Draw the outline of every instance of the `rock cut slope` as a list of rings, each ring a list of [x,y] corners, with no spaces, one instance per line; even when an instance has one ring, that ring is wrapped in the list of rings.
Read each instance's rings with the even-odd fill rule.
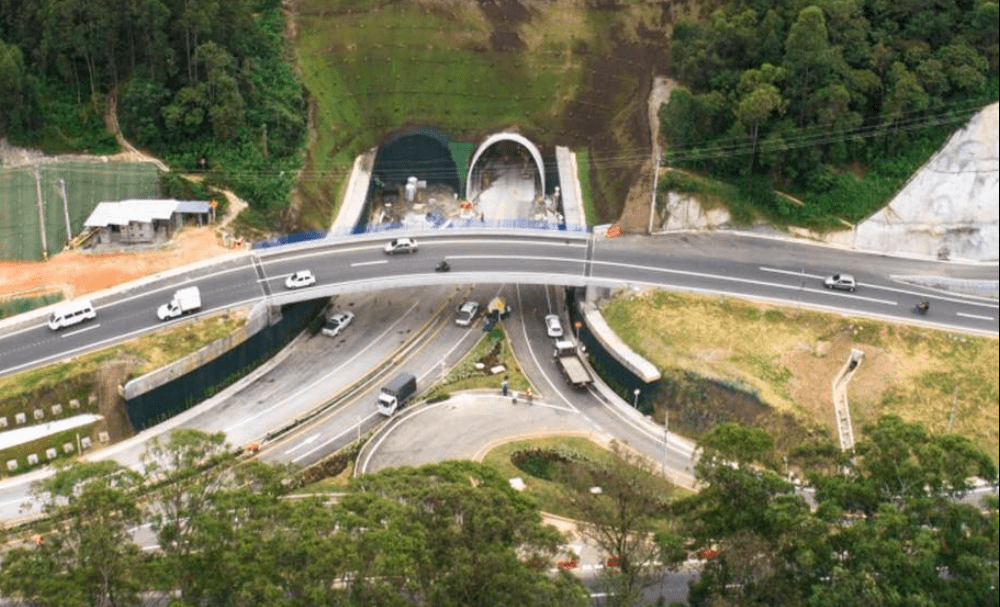
[[[888,205],[858,225],[853,234],[853,247],[887,253],[976,261],[997,261],[1000,257],[1000,211],[998,205],[1000,198],[1000,104],[994,103],[976,114],[965,128],[954,133],[945,146],[922,167]]]

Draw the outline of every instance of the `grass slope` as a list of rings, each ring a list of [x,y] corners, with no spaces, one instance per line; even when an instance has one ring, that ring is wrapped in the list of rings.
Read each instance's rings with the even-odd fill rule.
[[[442,0],[402,3],[359,2],[352,0],[302,0],[294,15],[300,73],[311,94],[311,129],[305,169],[298,190],[305,222],[327,225],[355,155],[407,126],[426,125],[440,128],[453,137],[478,143],[485,134],[513,127],[542,145],[560,144],[593,147],[601,197],[597,204],[604,219],[618,215],[629,171],[620,158],[632,156],[635,147],[649,146],[643,138],[645,104],[637,102],[639,76],[650,73],[650,59],[663,59],[663,52],[636,52],[636,30],[659,26],[658,8],[645,5],[616,7],[612,10],[592,10],[587,4],[566,0],[543,3],[509,0],[488,3]],[[666,39],[658,34],[648,36],[663,45]]]
[[[997,340],[787,308],[752,304],[723,298],[698,297],[657,291],[636,295],[622,295],[605,302],[603,311],[609,324],[626,343],[660,368],[677,387],[663,392],[659,407],[669,406],[671,430],[730,420],[766,426],[785,448],[806,437],[815,428],[825,428],[835,437],[831,384],[853,348],[864,351],[866,357],[847,388],[855,434],[860,437],[862,426],[890,413],[910,422],[920,422],[933,433],[953,432],[967,436],[997,460],[1000,386],[995,370],[1000,362],[1000,347]],[[719,387],[734,388],[756,396],[759,405],[732,390],[722,391]],[[700,408],[694,420],[693,404]]]

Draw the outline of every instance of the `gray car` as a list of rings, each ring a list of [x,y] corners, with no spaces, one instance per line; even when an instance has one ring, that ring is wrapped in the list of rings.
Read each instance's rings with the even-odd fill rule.
[[[849,274],[836,274],[825,278],[824,283],[825,287],[829,289],[837,289],[853,292],[857,289],[857,284],[854,277]]]

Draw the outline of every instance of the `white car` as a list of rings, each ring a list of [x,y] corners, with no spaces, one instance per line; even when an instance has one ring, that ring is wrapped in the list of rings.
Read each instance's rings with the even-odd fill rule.
[[[547,333],[547,335],[552,338],[558,338],[563,336],[563,330],[559,316],[555,314],[549,314],[544,317]]]
[[[475,318],[478,312],[480,304],[475,301],[467,301],[461,305],[457,312],[455,321],[458,326],[469,327]]]
[[[386,254],[411,253],[415,253],[418,249],[418,245],[415,239],[404,237],[395,239],[386,244],[385,249]]]
[[[355,316],[353,312],[348,311],[333,314],[329,316],[322,330],[323,334],[331,337],[335,337],[354,320]]]
[[[295,289],[310,286],[316,283],[316,277],[308,270],[304,270],[293,273],[286,279],[285,284],[286,288],[291,289]]]

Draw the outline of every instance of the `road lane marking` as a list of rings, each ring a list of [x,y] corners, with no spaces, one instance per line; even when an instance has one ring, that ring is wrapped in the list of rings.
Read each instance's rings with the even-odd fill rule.
[[[297,445],[285,451],[286,455],[292,453],[300,448],[304,447],[315,441],[321,434],[317,433],[303,440]]]
[[[338,373],[377,344],[388,334],[410,313],[421,303],[417,301],[381,334],[371,341],[370,345],[326,374],[320,376],[316,380],[269,407],[260,411],[255,415],[243,418],[225,429],[226,435],[231,435],[233,430],[275,410],[286,405],[286,403],[297,398],[317,385],[325,381],[330,377]]]
[[[813,279],[823,279],[824,277],[820,275],[808,274],[798,271],[793,271],[767,267],[763,266],[758,267],[761,271],[785,274],[803,277]]]
[[[693,277],[749,284],[757,286],[771,287],[788,290],[805,291],[816,293],[825,293],[832,296],[848,297],[852,300],[866,301],[894,306],[900,305],[896,301],[859,296],[852,294],[833,292],[829,292],[823,289],[804,288],[798,285],[790,285],[778,283],[767,282],[759,280],[726,276],[689,271],[614,262],[594,261],[593,265],[600,265],[645,270],[658,273],[674,274]],[[623,280],[616,280],[616,282],[623,282],[639,284],[647,281]],[[744,294],[736,296],[742,297],[758,298],[758,296]]]
[[[350,267],[357,267],[375,265],[387,264],[389,260],[376,260],[378,261],[357,262],[350,264]]]
[[[275,263],[306,259],[313,257],[372,250],[380,251],[384,249],[384,240],[368,243],[346,246],[331,245],[329,249],[305,252],[293,256],[287,251],[282,251],[280,247],[276,247],[261,250],[262,263]],[[574,236],[563,233],[557,238],[536,236],[532,235],[519,237],[519,242],[524,242],[536,246],[567,247],[589,247],[589,237],[585,241],[583,236]],[[464,239],[459,237],[435,238],[424,241],[427,245],[434,244],[468,244],[471,238],[473,242],[481,244],[511,244],[511,238],[475,238],[470,236]],[[571,242],[566,242],[565,238],[573,238]],[[276,259],[267,259],[274,256]]]
[[[100,327],[100,324],[96,324],[68,333],[64,333],[60,335],[61,338],[65,338],[77,335]]]
[[[995,308],[997,304],[953,297],[946,294],[943,295],[936,292],[934,288],[916,286],[912,289],[903,289],[881,285],[863,283],[862,286],[866,289],[877,289],[907,295],[922,295],[936,299],[975,306]],[[808,274],[803,272],[786,270],[775,268],[771,268],[764,266],[758,266],[761,271],[785,274],[820,280],[826,278],[822,275]],[[971,318],[984,319],[984,317],[972,316],[968,316]],[[925,293],[925,291],[932,291],[932,293]],[[966,316],[964,313],[958,313],[961,315]],[[992,318],[986,318],[985,319],[992,320]]]
[[[957,312],[956,315],[959,316],[974,319],[990,321],[994,320],[994,317],[970,314],[961,312]]]
[[[297,463],[310,455],[316,451],[325,447],[331,443],[350,433],[357,433],[361,425],[376,416],[382,416],[376,410],[363,419],[360,419],[358,423],[350,427],[341,433],[317,445],[313,448],[297,457],[292,460],[292,463]]]

